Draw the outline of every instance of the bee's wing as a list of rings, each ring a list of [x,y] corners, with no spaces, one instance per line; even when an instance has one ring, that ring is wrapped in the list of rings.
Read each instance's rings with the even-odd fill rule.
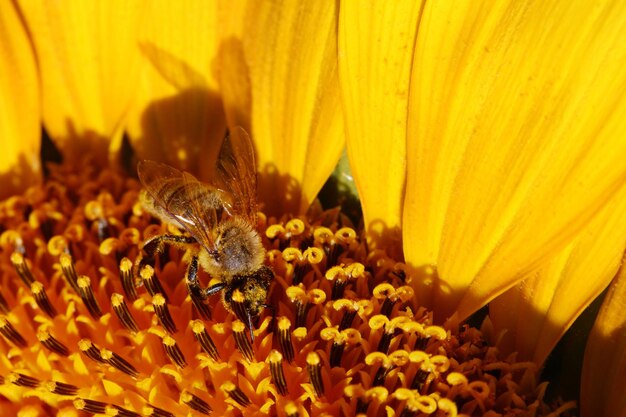
[[[216,167],[216,175],[219,186],[230,193],[233,198],[233,208],[236,213],[249,219],[252,224],[256,226],[257,202],[257,176],[253,144],[247,132],[242,127],[234,127],[226,137],[221,147]]]
[[[198,181],[193,175],[178,170],[165,164],[153,161],[145,160],[138,164],[138,175],[147,192],[167,216],[190,234],[209,251],[215,250],[214,239],[211,232],[217,224],[223,210],[229,211],[229,198],[220,190],[210,185]]]

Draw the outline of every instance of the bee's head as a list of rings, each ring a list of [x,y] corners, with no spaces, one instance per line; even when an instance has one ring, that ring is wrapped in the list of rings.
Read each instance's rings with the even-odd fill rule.
[[[213,257],[221,266],[226,271],[232,275],[246,274],[258,270],[263,263],[265,252],[259,235],[252,225],[251,225],[236,216],[218,225],[215,243],[217,255]]]

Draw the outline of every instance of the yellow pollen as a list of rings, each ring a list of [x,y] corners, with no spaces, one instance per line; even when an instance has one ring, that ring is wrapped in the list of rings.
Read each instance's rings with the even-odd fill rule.
[[[289,330],[291,326],[291,322],[287,317],[283,316],[281,316],[278,320],[278,328],[281,330]]]
[[[306,357],[306,360],[307,364],[312,365],[312,366],[320,364],[321,360],[319,356],[316,352],[309,352]]]
[[[152,303],[156,306],[164,306],[166,303],[166,301],[162,294],[158,293],[153,296]]]

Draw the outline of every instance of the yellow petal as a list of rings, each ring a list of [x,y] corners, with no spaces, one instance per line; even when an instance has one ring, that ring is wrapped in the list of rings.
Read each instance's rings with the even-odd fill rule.
[[[507,337],[511,338],[512,350],[520,353],[520,359],[533,360],[540,366],[561,337],[578,316],[601,291],[608,285],[620,266],[626,243],[624,232],[626,228],[626,187],[622,187],[620,191],[580,234],[575,241],[564,249],[560,254],[512,288],[495,299],[489,305],[491,318],[496,331],[507,330]]]
[[[65,156],[84,156],[83,152],[88,149],[105,161],[109,146],[114,151],[118,150],[121,141],[122,119],[129,106],[136,87],[139,73],[139,56],[137,36],[145,10],[142,1],[118,1],[94,2],[77,0],[64,2],[48,2],[44,0],[18,1],[20,8],[33,39],[42,83],[42,100],[44,124],[49,134]]]
[[[129,116],[128,130],[132,146],[139,158],[158,160],[191,172],[207,180],[211,175],[226,128],[222,103],[217,90],[217,82],[213,74],[217,48],[217,37],[216,26],[217,8],[215,4],[198,1],[187,2],[183,5],[163,0],[151,2],[150,15],[146,33],[141,39],[142,58],[148,65],[137,88],[137,98]]]
[[[346,123],[347,148],[352,170],[362,203],[366,228],[375,241],[380,238],[388,244],[394,239],[400,224],[402,198],[405,176],[406,128],[410,73],[416,32],[422,5],[417,1],[369,2],[342,2],[340,18],[340,77]]]
[[[40,181],[41,177],[39,158],[40,128],[39,88],[33,51],[26,32],[17,11],[12,2],[2,2],[0,6],[0,83],[0,141],[2,148],[0,155],[0,198],[4,198],[11,194]]]
[[[417,39],[411,86],[406,195],[403,227],[406,260],[416,267],[435,265],[440,278],[429,288],[419,288],[418,292],[429,299],[439,322],[457,311],[459,320],[468,316],[569,243],[572,239],[618,188],[626,173],[622,155],[626,152],[626,99],[624,95],[626,48],[622,35],[626,25],[626,3],[603,1],[591,9],[586,2],[496,2],[492,4],[469,2],[429,2],[425,7]]]
[[[337,72],[337,36],[336,31],[338,10],[336,2],[297,2],[293,1],[263,2],[235,2],[233,15],[242,16],[241,24],[226,29],[220,48],[219,75],[229,124],[240,124],[249,131],[257,147],[260,198],[266,205],[264,210],[274,213],[304,211],[315,197],[332,171],[340,156],[344,141]]]
[[[581,382],[581,393],[580,408],[582,417],[603,417],[626,416],[626,397],[623,392],[626,384],[626,317],[624,313],[626,309],[626,269],[622,268],[610,288],[604,301],[588,339],[584,358]]]

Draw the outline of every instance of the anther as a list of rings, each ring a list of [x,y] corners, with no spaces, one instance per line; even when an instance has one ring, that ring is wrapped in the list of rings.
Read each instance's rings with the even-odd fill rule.
[[[213,360],[218,361],[219,359],[219,354],[215,345],[212,339],[208,333],[203,322],[199,320],[194,320],[191,324],[192,330],[203,351],[210,356]]]
[[[340,331],[333,327],[323,329],[320,333],[321,338],[325,340],[332,340],[333,342],[330,352],[329,361],[331,367],[336,367],[340,366],[341,359],[343,355],[346,345],[355,345],[361,341],[360,333],[355,329],[350,328]]]
[[[306,358],[307,368],[309,379],[315,391],[318,398],[324,396],[324,388],[323,381],[321,375],[321,360],[319,355],[315,352],[308,353]]]
[[[7,375],[7,381],[15,385],[25,387],[31,388],[35,388],[39,386],[41,382],[37,379],[31,376],[30,376],[15,372],[12,372]]]
[[[77,394],[79,388],[76,386],[58,381],[48,381],[43,384],[48,391],[55,394],[67,396],[72,396]]]
[[[42,311],[51,318],[53,318],[57,315],[57,311],[51,303],[46,293],[43,284],[36,281],[31,284],[30,288],[34,298],[37,304]]]
[[[11,341],[15,345],[23,348],[27,346],[27,342],[8,320],[5,316],[0,316],[0,332],[7,340]]]
[[[59,260],[63,274],[65,278],[68,283],[77,294],[80,294],[78,283],[78,277],[72,257],[67,253],[62,253],[59,258]]]
[[[68,348],[62,343],[50,334],[48,330],[40,328],[37,333],[37,337],[40,342],[45,348],[62,356],[69,356],[70,352]]]
[[[24,257],[21,253],[17,252],[13,252],[11,255],[11,261],[16,271],[26,286],[30,287],[35,280],[26,261]]]
[[[168,301],[168,297],[163,288],[155,273],[154,268],[149,265],[144,265],[140,271],[140,275],[143,281],[145,287],[149,294],[152,296],[159,293]]]
[[[138,327],[122,295],[118,293],[113,293],[111,296],[111,303],[112,307],[118,318],[118,319],[122,326],[131,332],[134,333],[138,332]]]
[[[152,302],[156,316],[163,327],[171,334],[177,333],[177,329],[169,310],[166,299],[161,293],[158,293],[153,296]]]
[[[94,361],[100,363],[106,363],[101,357],[99,349],[88,339],[81,339],[78,343],[79,350],[88,357]]]
[[[95,414],[105,414],[106,410],[108,404],[103,402],[81,398],[77,398],[72,401],[74,406],[77,410]]]
[[[128,258],[123,257],[119,264],[119,273],[123,289],[126,296],[130,301],[134,301],[137,297],[136,286],[135,280],[133,272],[133,264]]]
[[[206,415],[209,415],[212,411],[212,409],[208,403],[195,395],[187,391],[182,391],[180,398],[181,402],[182,402],[194,410]]]
[[[106,349],[100,349],[100,356],[102,360],[120,371],[132,377],[132,378],[136,378],[139,374],[135,367],[119,355],[116,353]]]
[[[79,277],[77,282],[79,289],[79,294],[82,300],[90,314],[97,321],[103,314],[101,309],[96,299],[91,286],[90,278],[84,275]]]
[[[360,306],[354,301],[346,299],[340,299],[333,302],[333,308],[338,311],[343,310],[344,312],[338,330],[340,331],[345,329],[351,327],[353,320],[355,317]]]
[[[239,320],[235,320],[232,324],[233,335],[237,348],[243,356],[248,362],[252,362],[254,358],[253,350],[250,342],[245,333],[247,327]]]
[[[163,347],[166,353],[172,362],[180,368],[183,368],[187,366],[186,360],[183,354],[175,340],[169,335],[165,335],[162,340]]]
[[[270,366],[270,372],[272,381],[277,388],[279,393],[284,396],[288,393],[286,380],[284,375],[283,366],[282,354],[275,349],[270,352],[267,361]]]
[[[291,323],[289,319],[285,316],[281,316],[278,320],[278,340],[281,351],[283,355],[284,355],[288,362],[292,362],[294,358],[294,351],[291,336]]]
[[[383,386],[385,379],[388,374],[395,366],[387,355],[383,353],[379,352],[372,352],[365,357],[365,363],[370,366],[374,365],[376,362],[380,365],[375,374],[372,384],[374,386]]]
[[[0,312],[7,314],[10,312],[10,309],[6,300],[0,291]]]
[[[429,372],[425,371],[420,368],[421,369],[418,369],[411,383],[410,389],[416,390],[420,393],[422,389],[430,374]]]
[[[243,407],[246,407],[251,404],[250,400],[240,388],[233,383],[228,381],[221,385],[221,389],[231,398],[236,402]]]
[[[141,415],[133,411],[129,410],[117,405],[107,405],[105,408],[105,415],[115,417],[141,417]]]

